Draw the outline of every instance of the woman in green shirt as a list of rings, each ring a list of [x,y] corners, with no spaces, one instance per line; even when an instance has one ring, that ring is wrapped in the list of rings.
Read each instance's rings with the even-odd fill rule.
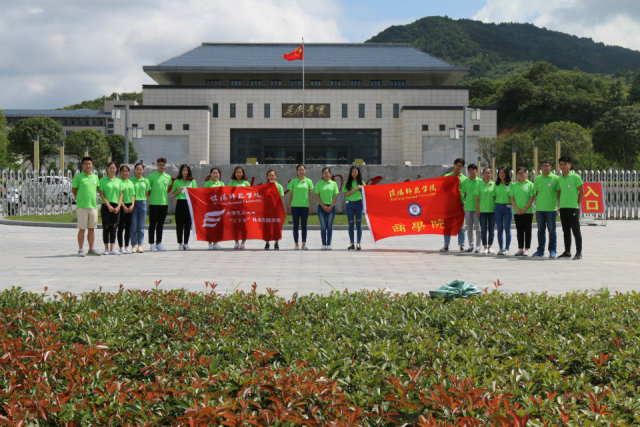
[[[267,171],[267,182],[271,182],[275,184],[281,198],[284,197],[284,193],[282,185],[280,184],[276,181],[277,177],[276,171],[273,169],[271,169]],[[270,247],[270,241],[266,241],[264,249],[269,251]],[[279,241],[275,241],[274,244],[274,250],[279,250]]]
[[[135,186],[132,180],[129,179],[130,171],[129,167],[126,165],[120,165],[119,174],[121,178],[122,201],[120,205],[121,210],[120,215],[117,233],[117,239],[121,254],[129,254],[133,253],[129,250],[130,234],[130,230],[132,215],[135,205]]]
[[[511,241],[511,224],[513,216],[509,193],[509,187],[511,183],[511,172],[505,167],[498,168],[498,177],[497,177],[494,190],[495,194],[495,220],[497,227],[498,241],[500,248],[498,255],[508,255]],[[504,233],[504,241],[503,238],[503,231]]]
[[[215,167],[210,170],[209,176],[209,180],[205,180],[204,188],[219,187],[223,187],[224,183],[220,180],[221,176],[221,169]],[[218,242],[208,242],[209,250],[220,250],[222,249]]]
[[[149,193],[150,185],[149,180],[143,177],[144,167],[143,163],[137,163],[134,167],[134,177],[130,180],[134,183],[135,191],[135,201],[130,228],[131,230],[132,253],[144,253],[142,246],[144,242],[144,237],[145,221],[147,210],[147,197]]]
[[[227,186],[250,186],[244,168],[236,166],[231,176],[231,180]],[[243,250],[245,249],[246,237],[246,229],[243,227],[241,231],[242,233],[242,241],[236,240],[235,241],[234,249]]]
[[[291,180],[287,187],[290,193],[287,209],[292,215],[293,225],[293,234],[295,245],[295,250],[301,249],[306,250],[307,226],[308,215],[312,212],[312,203],[313,183],[310,179],[306,177],[306,167],[300,163],[296,168],[297,177]],[[298,245],[298,237],[299,223],[301,228],[302,240],[302,244],[301,248]]]
[[[517,171],[517,181],[511,184],[509,192],[511,203],[515,212],[514,216],[517,233],[518,247],[519,249],[514,256],[527,256],[527,252],[530,248],[532,233],[533,203],[535,196],[534,184],[527,179],[527,168],[520,166]]]
[[[189,208],[183,188],[197,188],[197,184],[193,177],[191,169],[188,165],[184,164],[180,166],[178,174],[173,182],[172,192],[176,199],[176,204],[175,215],[178,250],[189,250],[188,244],[190,235],[191,225],[191,218]]]
[[[350,240],[350,244],[347,249],[350,250],[361,250],[362,224],[363,202],[363,196],[362,191],[365,185],[362,179],[359,167],[353,165],[350,169],[348,178],[342,190],[346,195],[346,211],[348,222],[348,231]],[[357,246],[354,246],[354,222],[357,230]]]
[[[120,206],[122,201],[121,180],[116,177],[117,167],[115,162],[110,162],[107,166],[107,176],[100,179],[98,189],[102,202],[101,211],[103,231],[103,241],[105,248],[103,255],[121,255],[115,248],[116,234],[119,222]]]
[[[335,202],[339,193],[338,185],[331,178],[331,172],[330,168],[326,167],[322,169],[322,180],[317,183],[314,191],[316,199],[318,203],[318,207],[317,211],[321,228],[322,250],[331,250],[332,232],[333,223],[335,216]]]
[[[496,254],[491,248],[494,238],[495,212],[495,196],[494,189],[495,185],[491,178],[491,168],[483,168],[482,181],[477,184],[475,192],[476,202],[476,209],[477,215],[480,219],[482,243],[484,247],[482,254]]]

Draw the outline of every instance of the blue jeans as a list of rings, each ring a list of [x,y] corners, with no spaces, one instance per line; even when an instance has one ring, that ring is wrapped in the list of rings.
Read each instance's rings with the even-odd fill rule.
[[[132,214],[130,226],[131,238],[131,242],[132,246],[138,245],[142,245],[144,242],[144,237],[145,221],[147,210],[147,203],[146,199],[141,201],[135,201],[134,208]]]
[[[294,242],[298,245],[298,238],[299,222],[302,230],[302,243],[306,243],[307,233],[307,223],[309,212],[309,207],[291,207],[291,210],[293,222],[293,230]]]
[[[495,216],[494,212],[481,212],[480,217],[481,232],[482,244],[485,246],[490,246],[493,244],[494,236]]]
[[[464,223],[457,235],[458,245],[462,247],[465,243],[465,228]],[[449,246],[451,238],[451,236],[449,235],[444,235],[444,245]]]
[[[547,229],[549,234],[549,245],[548,247],[549,251],[556,251],[557,244],[556,231],[556,221],[557,211],[537,211],[536,216],[538,231],[538,245],[537,252],[544,252],[546,240],[545,229]]]
[[[362,222],[363,204],[362,200],[357,201],[346,201],[346,212],[349,226],[348,231],[351,245],[354,243],[354,221],[357,232],[357,243],[361,243],[362,231]]]
[[[512,206],[507,204],[500,204],[496,203],[495,208],[495,221],[497,226],[498,242],[501,250],[510,248],[511,238],[511,224],[513,216],[512,211]],[[503,229],[505,238],[506,242],[503,242]]]
[[[334,205],[330,212],[326,212],[322,209],[321,205],[318,205],[318,214],[321,230],[322,245],[331,245],[333,223],[336,210]]]

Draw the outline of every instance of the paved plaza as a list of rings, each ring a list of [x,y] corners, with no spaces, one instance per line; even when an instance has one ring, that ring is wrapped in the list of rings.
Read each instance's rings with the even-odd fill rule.
[[[209,251],[205,242],[191,241],[192,251],[177,251],[174,230],[165,230],[166,252],[80,258],[76,256],[76,230],[69,228],[53,228],[7,225],[0,225],[0,289],[18,286],[30,291],[40,292],[47,286],[48,292],[67,291],[77,293],[99,289],[117,291],[121,283],[126,288],[152,289],[156,280],[162,280],[160,287],[164,289],[183,288],[195,291],[205,291],[205,281],[218,283],[217,292],[232,292],[237,289],[249,290],[255,281],[260,292],[268,288],[278,289],[280,296],[289,297],[294,294],[327,293],[336,290],[384,289],[390,292],[428,292],[453,279],[461,279],[481,287],[493,287],[493,281],[499,278],[503,285],[500,290],[511,292],[547,292],[557,294],[580,290],[597,290],[605,286],[611,291],[625,292],[640,289],[637,283],[640,277],[640,221],[611,221],[605,226],[583,226],[584,257],[581,261],[489,256],[453,252],[439,253],[443,236],[417,236],[387,239],[374,244],[368,230],[364,231],[362,252],[346,251],[348,235],[346,230],[334,230],[333,251],[320,251],[320,231],[310,230],[308,239],[309,251],[293,251],[292,232],[285,229],[280,251],[264,251],[262,241],[249,241],[245,251],[232,251],[233,242],[222,242],[223,251]],[[563,250],[562,233],[558,225],[558,254]],[[102,249],[101,230],[97,230],[97,248]],[[510,253],[515,253],[515,229]],[[532,247],[537,241],[535,227]]]

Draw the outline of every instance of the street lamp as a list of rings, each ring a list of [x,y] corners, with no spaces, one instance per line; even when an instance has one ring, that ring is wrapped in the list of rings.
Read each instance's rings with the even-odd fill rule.
[[[138,128],[137,126],[131,126],[129,122],[129,106],[127,103],[124,108],[125,112],[125,131],[124,164],[129,164],[129,132],[131,131],[132,135],[132,139],[142,139],[142,128]],[[120,119],[121,113],[119,108],[114,108],[112,111],[112,119]]]
[[[467,133],[466,131],[467,127],[467,112],[469,111],[471,114],[471,121],[480,121],[480,108],[470,108],[466,106],[463,106],[463,127],[449,128],[449,140],[455,140],[460,139],[460,133],[462,132],[463,141],[462,154],[462,158],[465,159],[466,157]]]

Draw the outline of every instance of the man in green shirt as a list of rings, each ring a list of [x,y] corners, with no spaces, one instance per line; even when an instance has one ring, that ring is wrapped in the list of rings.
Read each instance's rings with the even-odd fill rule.
[[[168,212],[168,190],[172,182],[171,176],[165,172],[167,158],[161,157],[156,160],[157,170],[147,177],[150,183],[149,204],[149,221],[148,234],[151,252],[160,251],[164,251],[165,249],[162,244],[163,228],[165,219]]]
[[[578,260],[582,258],[582,239],[580,227],[580,207],[583,196],[583,181],[579,175],[571,171],[571,159],[567,156],[562,156],[559,160],[559,164],[562,174],[559,178],[559,209],[564,238],[565,251],[558,258],[571,258],[571,233],[573,232],[576,243],[576,252],[573,259]]]
[[[82,172],[75,175],[72,182],[72,192],[76,199],[77,225],[78,230],[77,239],[79,248],[78,251],[78,256],[83,257],[84,253],[83,248],[85,229],[88,230],[87,237],[89,248],[88,256],[99,256],[100,254],[94,250],[95,230],[98,222],[97,205],[98,176],[92,173],[93,165],[91,157],[84,157],[81,162],[82,166]]]
[[[557,206],[559,194],[558,177],[551,173],[551,163],[546,159],[541,162],[540,167],[543,173],[535,178],[534,183],[534,188],[536,192],[536,216],[538,231],[538,246],[537,251],[531,256],[536,257],[541,257],[544,255],[545,241],[546,243],[545,228],[549,232],[549,258],[556,258],[556,228]]]
[[[462,174],[465,164],[465,160],[461,158],[456,158],[454,161],[454,167],[453,171],[444,175],[445,176],[451,176],[456,175],[459,179],[461,189],[463,184],[468,178]],[[465,229],[463,224],[458,234],[458,243],[461,252],[464,251],[465,237]],[[449,246],[451,238],[452,237],[448,235],[444,235],[444,245],[440,251],[442,252],[446,252],[449,250]],[[464,201],[464,197],[461,190],[461,203],[465,202]]]
[[[481,238],[481,227],[479,218],[476,213],[476,201],[475,192],[477,184],[482,180],[477,175],[478,166],[472,163],[468,167],[469,178],[461,182],[461,195],[464,201],[463,205],[467,230],[467,237],[469,244],[469,246],[465,252],[474,252],[479,253],[482,245]],[[475,232],[475,241],[474,238],[474,230]]]

